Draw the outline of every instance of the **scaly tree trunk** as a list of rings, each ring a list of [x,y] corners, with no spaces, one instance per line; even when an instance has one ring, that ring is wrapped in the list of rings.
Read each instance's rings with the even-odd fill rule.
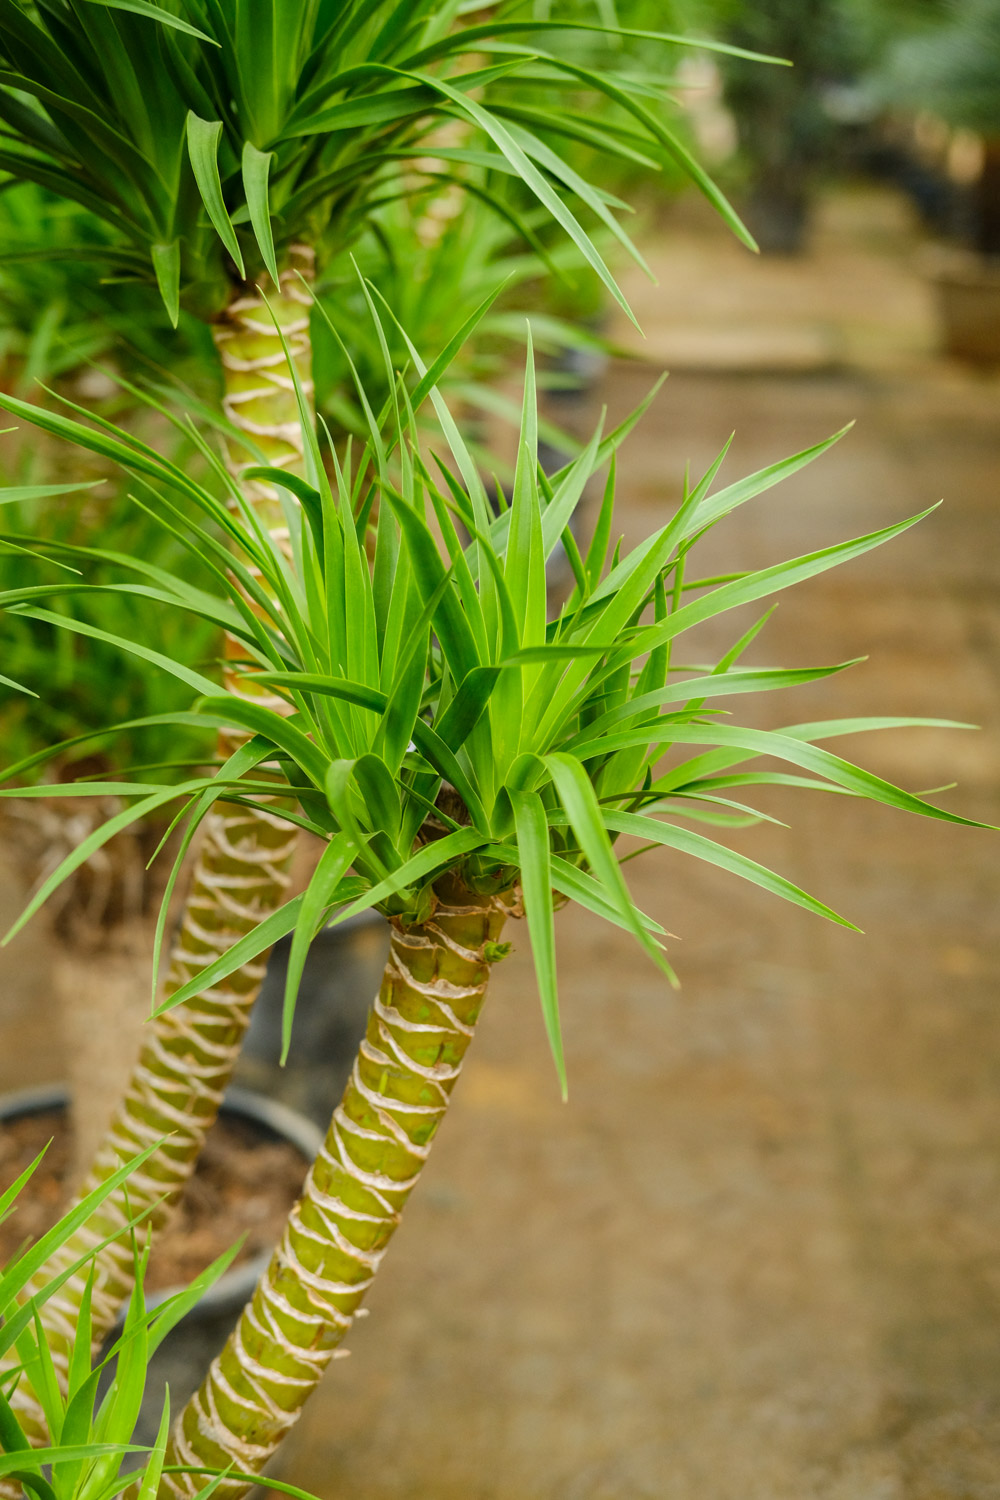
[[[137,1062],[90,1171],[79,1189],[81,1197],[152,1141],[167,1134],[171,1138],[119,1192],[106,1199],[101,1209],[51,1260],[38,1280],[44,1283],[135,1215],[163,1198],[149,1220],[153,1231],[161,1226],[191,1173],[231,1075],[266,967],[266,954],[147,1026]],[[228,949],[282,901],[296,832],[275,810],[219,805],[206,819],[183,917],[174,941],[164,991],[168,997]],[[247,290],[234,301],[214,331],[224,372],[226,415],[237,428],[251,436],[271,465],[297,470],[302,463],[303,441],[293,383],[275,322],[279,325],[306,393],[311,393],[310,296],[296,273],[312,274],[312,252],[304,247],[295,252],[277,294],[272,286],[266,304],[259,293]],[[133,1287],[133,1258],[127,1235],[98,1255],[92,1305],[95,1342],[101,1343]],[[44,1305],[42,1318],[59,1375],[65,1371],[87,1277],[85,1268]],[[272,489],[249,482],[243,490],[279,544],[287,537],[284,515]],[[44,1424],[36,1398],[22,1379],[13,1402],[26,1429],[44,1440]],[[235,478],[252,462],[243,452],[226,455]],[[223,734],[219,754],[228,757],[240,739]],[[226,671],[229,690],[243,691],[234,672]],[[243,656],[240,644],[227,640],[227,655]],[[19,1491],[0,1485],[0,1496]]]
[[[496,945],[506,919],[515,909],[515,894],[478,895],[450,875],[437,882],[434,914],[420,926],[393,924],[389,960],[349,1084],[269,1267],[228,1342],[174,1426],[166,1463],[226,1467],[259,1473],[297,1419],[306,1400],[341,1343],[376,1272],[441,1123],[484,1002],[491,963],[506,951]],[[194,1496],[205,1480],[176,1474],[161,1480],[160,1500]],[[227,1500],[248,1487],[232,1483],[222,1486]]]

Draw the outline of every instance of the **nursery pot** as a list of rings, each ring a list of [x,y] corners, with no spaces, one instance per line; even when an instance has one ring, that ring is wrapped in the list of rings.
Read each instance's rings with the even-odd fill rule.
[[[224,1273],[165,1339],[150,1361],[145,1397],[133,1441],[144,1444],[154,1442],[162,1408],[164,1386],[169,1383],[172,1409],[177,1410],[199,1384],[210,1362],[221,1347],[269,1261],[272,1247],[268,1246]],[[322,1144],[322,1133],[312,1122],[282,1103],[234,1086],[227,1092],[219,1115],[250,1130],[257,1141],[290,1145],[302,1159],[301,1178]],[[0,1097],[0,1123],[67,1108],[68,1090],[55,1084]],[[147,1305],[154,1308],[180,1289],[180,1285],[147,1294]],[[108,1339],[112,1343],[120,1330],[116,1329]],[[225,1246],[220,1244],[214,1253],[221,1253]]]
[[[238,1081],[301,1112],[324,1131],[340,1098],[366,1027],[369,1010],[379,988],[388,952],[389,930],[385,918],[376,911],[362,913],[318,934],[311,945],[296,1003],[289,1056],[285,1067],[280,1066],[283,999],[291,937],[277,943],[270,958],[266,978],[253,1009],[251,1022],[236,1071]]]
[[[743,216],[762,253],[786,256],[798,256],[804,251],[809,226],[810,206],[805,184],[796,172],[764,173],[751,190],[743,209]]]
[[[987,259],[969,251],[940,248],[931,259],[928,270],[935,290],[943,349],[949,354],[969,362],[984,365],[1000,363],[1000,259]]]

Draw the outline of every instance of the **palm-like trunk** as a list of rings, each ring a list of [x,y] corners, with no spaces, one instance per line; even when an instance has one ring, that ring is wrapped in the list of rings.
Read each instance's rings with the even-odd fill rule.
[[[438,882],[434,914],[422,925],[393,924],[390,956],[350,1081],[272,1261],[225,1348],[175,1424],[166,1463],[259,1472],[287,1433],[351,1326],[354,1315],[377,1270],[446,1111],[485,998],[491,963],[505,951],[496,945],[507,916],[515,910],[513,893],[480,896],[449,875]],[[166,1476],[161,1483],[161,1497],[193,1496],[205,1481],[193,1476]],[[228,1484],[226,1497],[244,1492],[246,1485]]]
[[[81,1198],[149,1142],[167,1134],[171,1139],[122,1190],[106,1199],[100,1210],[52,1259],[38,1281],[49,1280],[133,1216],[157,1203],[149,1221],[154,1231],[163,1224],[193,1168],[231,1076],[266,967],[266,953],[191,1000],[147,1025],[138,1060],[93,1164],[79,1191]],[[168,997],[228,949],[282,901],[296,831],[274,810],[219,806],[206,819],[183,916],[173,944],[164,992]],[[310,299],[297,274],[312,272],[312,252],[303,247],[266,303],[257,292],[246,292],[234,301],[214,332],[224,371],[226,414],[235,426],[252,437],[271,465],[295,469],[301,464],[303,442],[296,398],[277,322],[307,393],[311,391]],[[95,1341],[102,1342],[133,1286],[133,1258],[127,1235],[104,1249],[97,1258],[92,1307]],[[86,1271],[72,1278],[44,1306],[42,1318],[58,1373],[64,1374],[87,1278]],[[260,518],[280,544],[286,534],[284,516],[271,488],[250,482],[244,487]],[[13,1399],[25,1428],[44,1440],[45,1429],[38,1403],[23,1379]],[[236,479],[251,460],[232,451],[227,460]],[[229,755],[239,740],[223,734],[219,753]],[[227,672],[227,687],[240,692],[239,678]],[[238,643],[228,641],[227,654],[243,655]]]

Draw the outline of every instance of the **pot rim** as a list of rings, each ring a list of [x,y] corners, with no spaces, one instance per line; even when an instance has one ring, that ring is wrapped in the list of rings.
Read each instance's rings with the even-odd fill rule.
[[[323,1133],[309,1118],[283,1103],[257,1092],[235,1085],[226,1090],[219,1112],[262,1126],[296,1147],[310,1165],[318,1153],[323,1141]],[[199,1312],[213,1316],[238,1307],[247,1301],[270,1261],[274,1250],[265,1250],[240,1265],[227,1270],[203,1295],[187,1317]],[[0,1094],[0,1122],[67,1106],[70,1091],[65,1084],[48,1084]],[[150,1294],[146,1300],[147,1309],[153,1310],[184,1290],[184,1285],[176,1285]]]

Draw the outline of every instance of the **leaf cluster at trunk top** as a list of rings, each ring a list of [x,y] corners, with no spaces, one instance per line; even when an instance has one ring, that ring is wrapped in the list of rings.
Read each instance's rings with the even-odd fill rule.
[[[116,229],[119,241],[101,255],[121,275],[156,282],[175,322],[180,304],[209,319],[226,307],[236,283],[276,271],[293,243],[343,248],[377,205],[414,185],[398,179],[399,166],[436,185],[470,168],[487,175],[477,191],[516,220],[501,191],[504,180],[517,179],[572,239],[614,295],[623,300],[597,248],[566,200],[572,198],[628,245],[610,209],[618,201],[583,179],[549,142],[580,142],[602,155],[654,164],[666,153],[678,160],[739,233],[745,234],[725,200],[663,122],[660,100],[650,103],[648,80],[562,58],[549,44],[567,32],[630,33],[579,18],[538,20],[521,0],[497,4],[481,24],[463,24],[460,0],[37,0],[0,0],[0,171],[36,182],[86,206]],[[582,101],[596,91],[614,113],[598,120]],[[545,103],[529,102],[516,90],[525,81],[543,84]],[[458,145],[439,136],[447,121],[464,122]]]
[[[134,580],[118,585],[222,622],[245,649],[244,674],[289,699],[285,714],[175,663],[140,640],[117,643],[202,695],[192,717],[248,736],[216,774],[194,774],[180,787],[125,781],[85,787],[135,798],[130,809],[78,848],[37,892],[23,921],[74,866],[128,821],[180,797],[191,814],[175,872],[199,822],[217,799],[273,797],[274,780],[255,777],[255,767],[279,762],[298,801],[291,818],[327,844],[310,886],[165,1002],[174,1007],[294,930],[286,999],[288,1025],[308,945],[321,927],[372,906],[412,924],[434,909],[434,881],[450,870],[480,893],[521,887],[549,1037],[561,1072],[553,919],[557,894],[628,931],[669,976],[660,924],[636,908],[623,877],[620,841],[625,835],[713,863],[821,916],[845,920],[793,883],[687,825],[737,825],[763,817],[742,800],[746,789],[767,783],[824,789],[951,821],[968,822],[857,767],[817,743],[832,736],[917,720],[872,719],[790,724],[777,733],[738,725],[724,711],[730,699],[815,681],[850,664],[796,670],[739,664],[764,621],[749,628],[714,664],[683,665],[676,644],[694,626],[863,554],[907,529],[911,520],[759,570],[705,578],[693,576],[689,554],[706,530],[827,450],[834,438],[721,489],[714,488],[725,449],[659,529],[627,553],[612,544],[615,454],[643,409],[607,436],[597,430],[581,455],[549,479],[539,467],[533,363],[528,359],[518,461],[511,500],[493,504],[437,387],[447,357],[427,371],[411,349],[420,380],[414,398],[431,398],[451,451],[432,466],[418,448],[413,408],[402,385],[377,417],[359,391],[370,422],[369,440],[352,458],[320,453],[300,391],[308,478],[261,466],[247,472],[284,490],[291,550],[270,538],[241,496],[226,503],[138,440],[0,396],[0,407],[117,461],[157,492],[156,512],[212,564],[227,603],[133,563]],[[611,462],[591,544],[581,554],[571,523],[592,477]],[[61,584],[13,591],[4,602],[93,637],[95,631],[39,607],[46,594],[87,585]],[[576,585],[553,619],[549,617],[546,564],[561,544]],[[192,533],[175,501],[194,502],[231,543],[235,557],[207,526]]]

